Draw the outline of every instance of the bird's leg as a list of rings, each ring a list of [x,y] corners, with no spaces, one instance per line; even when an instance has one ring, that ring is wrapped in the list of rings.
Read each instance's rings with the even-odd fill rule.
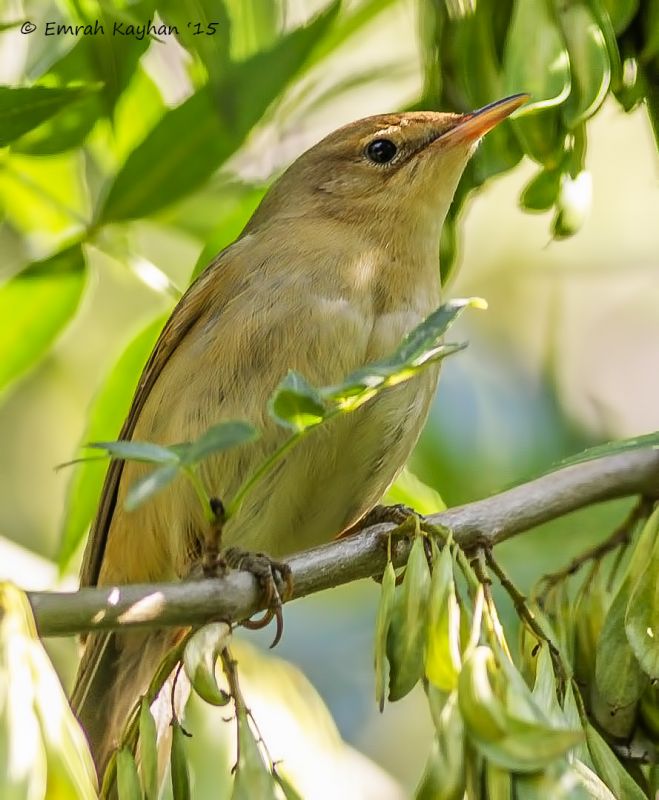
[[[271,647],[275,646],[280,640],[283,630],[283,615],[282,608],[283,602],[291,596],[293,588],[291,570],[288,564],[274,560],[264,553],[252,553],[233,546],[223,551],[220,557],[225,565],[232,568],[249,572],[255,577],[262,591],[266,606],[266,610],[261,618],[254,620],[250,619],[242,622],[242,626],[252,629],[259,629],[268,625],[274,617],[276,621],[276,632]]]
[[[214,497],[210,499],[210,504],[213,515],[213,519],[208,524],[203,541],[201,562],[203,573],[205,577],[216,577],[224,572],[226,566],[223,562],[220,550],[221,546],[222,532],[226,519],[226,514],[224,506],[222,502],[219,498]]]

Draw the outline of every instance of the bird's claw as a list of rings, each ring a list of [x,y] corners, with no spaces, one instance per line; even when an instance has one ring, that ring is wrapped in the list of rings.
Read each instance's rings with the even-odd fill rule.
[[[280,641],[283,630],[283,602],[291,596],[293,587],[290,567],[284,562],[275,561],[264,553],[253,553],[236,548],[229,548],[222,553],[222,557],[225,564],[232,568],[249,572],[255,577],[263,593],[266,610],[260,618],[244,620],[241,625],[250,629],[260,629],[266,627],[274,618],[276,621],[276,631],[271,647],[275,646]]]

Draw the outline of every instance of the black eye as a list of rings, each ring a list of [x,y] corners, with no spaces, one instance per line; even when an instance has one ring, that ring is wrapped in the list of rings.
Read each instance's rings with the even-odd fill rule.
[[[368,144],[366,148],[366,156],[373,162],[379,164],[387,163],[393,159],[397,151],[396,145],[391,141],[387,139],[377,139]]]

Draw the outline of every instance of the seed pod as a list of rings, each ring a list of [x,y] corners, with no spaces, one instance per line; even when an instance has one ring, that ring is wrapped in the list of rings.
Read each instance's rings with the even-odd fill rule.
[[[427,618],[427,602],[430,584],[430,574],[424,548],[424,536],[417,535],[411,549],[402,585],[396,590],[387,639],[387,655],[390,666],[389,700],[393,701],[402,698],[413,688],[423,673],[423,665]]]
[[[374,660],[376,701],[381,712],[384,707],[386,689],[389,679],[389,666],[386,656],[387,637],[394,601],[396,576],[393,564],[389,561],[385,569],[382,580],[381,591],[375,630]]]

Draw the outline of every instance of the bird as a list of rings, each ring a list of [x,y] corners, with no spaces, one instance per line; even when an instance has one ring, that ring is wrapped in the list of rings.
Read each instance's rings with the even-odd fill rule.
[[[167,321],[144,368],[119,439],[169,444],[193,440],[222,420],[244,419],[261,431],[260,439],[205,459],[199,475],[214,497],[228,499],[288,435],[268,414],[268,398],[289,369],[296,370],[314,385],[334,385],[355,369],[391,353],[403,338],[440,304],[439,245],[442,226],[463,171],[482,136],[526,102],[526,95],[515,95],[465,114],[431,111],[382,114],[354,121],[332,132],[297,158],[273,184],[235,242],[224,249],[189,287]],[[388,389],[353,413],[339,416],[311,432],[260,481],[222,530],[222,546],[263,553],[272,560],[329,541],[358,524],[378,503],[405,464],[424,425],[438,381],[438,365],[432,365],[408,381]],[[84,555],[80,578],[81,586],[109,586],[185,579],[200,559],[206,522],[193,488],[181,478],[134,511],[125,510],[126,491],[145,473],[145,464],[117,460],[110,463]],[[100,775],[118,743],[129,713],[179,632],[147,631],[88,634],[70,701],[86,733]]]

